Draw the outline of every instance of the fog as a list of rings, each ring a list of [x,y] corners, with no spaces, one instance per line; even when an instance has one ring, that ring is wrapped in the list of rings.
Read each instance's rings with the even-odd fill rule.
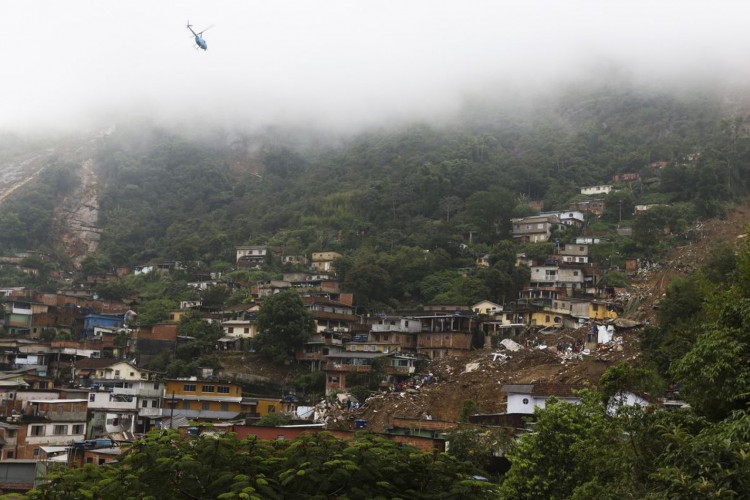
[[[151,119],[168,124],[265,126],[270,125],[298,125],[345,130],[397,120],[430,120],[451,116],[471,95],[507,96],[510,88],[527,93],[548,92],[560,84],[600,77],[612,69],[636,83],[665,84],[708,81],[744,82],[748,75],[750,3],[735,1],[586,1],[374,0],[159,1],[131,0],[124,2],[77,0],[70,2],[28,0],[3,3],[3,60],[0,82],[0,128],[7,130],[59,129],[103,126],[127,116]],[[197,50],[185,25],[188,18],[197,30],[213,25],[205,34],[208,51]]]

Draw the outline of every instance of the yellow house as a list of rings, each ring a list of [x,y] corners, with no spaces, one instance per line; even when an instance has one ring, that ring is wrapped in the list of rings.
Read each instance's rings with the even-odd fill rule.
[[[167,380],[165,384],[164,401],[163,407],[166,414],[177,416],[182,415],[192,420],[225,420],[237,418],[239,414],[243,412],[242,401],[242,390],[239,385],[231,382],[200,380],[193,378],[187,379],[177,379]]]
[[[164,396],[164,415],[182,415],[191,420],[204,421],[232,420],[239,418],[258,418],[271,413],[290,411],[282,400],[275,398],[251,397],[243,397],[241,385],[235,383],[215,380],[200,380],[193,377],[189,379],[173,379],[166,381]]]
[[[182,317],[187,313],[192,312],[188,310],[173,310],[169,312],[169,317],[168,322],[173,323],[179,323]]]
[[[547,327],[563,327],[563,315],[547,311],[535,311],[530,313],[530,323],[532,326]]]
[[[270,398],[254,397],[250,396],[243,399],[243,405],[245,409],[245,413],[248,418],[259,418],[269,414],[280,413],[284,413],[292,410],[288,404],[277,398]]]
[[[600,301],[592,301],[589,305],[589,318],[593,320],[599,320],[616,319],[618,315],[612,303]]]

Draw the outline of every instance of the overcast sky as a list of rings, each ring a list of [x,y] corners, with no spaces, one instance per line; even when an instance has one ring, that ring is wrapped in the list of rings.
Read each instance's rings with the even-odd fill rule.
[[[219,1],[107,0],[8,0],[2,3],[3,43],[0,83],[0,126],[4,128],[78,125],[92,118],[122,113],[148,114],[159,120],[200,120],[255,125],[298,122],[340,126],[371,124],[393,118],[428,118],[458,109],[466,93],[485,91],[508,84],[534,88],[593,73],[611,63],[626,67],[643,79],[707,77],[716,73],[738,79],[746,77],[750,62],[750,1],[673,1],[407,0],[223,0]],[[198,29],[213,25],[205,34],[209,51],[197,51],[185,24],[188,19]]]

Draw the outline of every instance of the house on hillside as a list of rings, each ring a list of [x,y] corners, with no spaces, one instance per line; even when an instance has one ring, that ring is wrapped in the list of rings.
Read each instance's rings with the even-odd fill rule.
[[[354,307],[350,304],[333,300],[321,295],[303,295],[302,300],[305,309],[311,313],[315,322],[317,334],[324,331],[345,332],[351,332],[353,327],[363,319],[358,315],[354,314]]]
[[[472,311],[478,314],[485,315],[493,315],[499,312],[503,312],[503,306],[487,300],[484,300],[471,306]]]
[[[430,359],[437,359],[452,355],[462,351],[471,350],[474,334],[479,332],[479,319],[473,314],[455,313],[451,315],[437,314],[412,316],[421,322],[422,329],[417,335],[417,353]]]
[[[584,274],[583,270],[575,267],[569,267],[553,265],[551,266],[534,266],[531,268],[530,283],[530,287],[545,287],[564,288],[570,290],[579,290],[583,288],[584,280]]]
[[[582,211],[570,210],[566,211],[546,212],[539,215],[542,216],[553,216],[557,217],[561,224],[567,226],[578,227],[582,227],[585,222],[585,216]]]
[[[238,267],[246,269],[259,268],[267,263],[270,255],[268,251],[268,247],[264,245],[252,245],[248,246],[240,246],[236,247],[236,262]]]
[[[618,174],[613,176],[613,182],[628,182],[639,181],[641,178],[639,173],[634,173],[630,172],[632,173],[628,173]]]
[[[549,240],[553,231],[562,225],[559,219],[556,215],[540,215],[527,217],[511,219],[513,239],[524,242],[545,242]]]
[[[259,398],[243,398],[242,387],[238,383],[216,380],[202,380],[192,377],[188,379],[171,379],[166,381],[163,398],[164,406],[164,418],[185,417],[190,420],[205,421],[231,420],[237,418],[242,414],[252,417],[262,416],[264,408],[266,413],[276,412],[281,406],[267,405],[263,408],[259,408]]]
[[[598,185],[594,186],[582,187],[580,191],[584,195],[596,195],[609,194],[612,190],[612,185]]]
[[[589,249],[588,245],[582,244],[565,244],[560,247],[558,252],[561,262],[568,264],[588,264],[589,260]]]
[[[16,426],[16,440],[14,452],[14,459],[38,459],[43,447],[56,446],[66,447],[73,442],[85,439],[86,431],[87,399],[45,399],[43,400],[29,400],[21,413],[7,419],[7,423]]]
[[[581,388],[565,384],[555,384],[543,383],[541,384],[514,384],[504,385],[500,391],[507,393],[507,414],[533,414],[536,408],[544,409],[549,399],[554,397],[559,400],[574,404],[580,403],[580,398],[575,395],[575,392]]]
[[[333,264],[335,260],[342,257],[341,253],[330,251],[324,252],[312,252],[312,266],[317,272],[326,273],[334,273],[335,271]]]
[[[99,327],[110,328],[121,328],[124,324],[124,315],[100,314],[89,314],[84,317],[83,339],[93,339],[95,328]]]

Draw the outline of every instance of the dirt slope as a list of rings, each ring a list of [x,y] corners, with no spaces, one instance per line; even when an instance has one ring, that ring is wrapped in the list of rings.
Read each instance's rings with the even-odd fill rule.
[[[634,275],[630,292],[629,302],[626,306],[624,317],[642,321],[656,322],[654,306],[663,296],[670,282],[678,277],[686,277],[702,267],[718,243],[725,242],[735,246],[743,240],[750,223],[750,200],[731,208],[724,218],[705,221],[695,224],[691,231],[692,239],[670,251],[666,259],[654,269],[640,271]]]

